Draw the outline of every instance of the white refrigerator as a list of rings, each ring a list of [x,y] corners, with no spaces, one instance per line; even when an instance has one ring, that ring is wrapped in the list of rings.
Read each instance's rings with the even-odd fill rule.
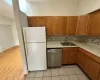
[[[26,54],[27,58],[28,70],[30,71],[45,70],[47,69],[47,65],[46,52],[46,28],[44,27],[23,27],[24,40],[25,44]]]

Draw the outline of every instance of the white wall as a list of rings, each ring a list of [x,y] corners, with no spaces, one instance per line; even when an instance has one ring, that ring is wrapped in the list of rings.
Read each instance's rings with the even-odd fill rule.
[[[21,27],[28,27],[27,15],[21,11],[20,10],[20,15]]]
[[[0,0],[0,15],[6,16],[7,17],[11,19],[15,18],[14,17],[13,13],[13,9],[12,6],[6,3],[5,0]]]
[[[20,9],[24,12],[29,16],[70,16],[83,15],[89,13],[98,9],[100,9],[100,0],[37,0],[39,1],[35,0],[30,0],[34,2],[27,2],[24,0],[19,0],[20,4]],[[28,0],[26,1],[31,1],[29,0]],[[23,5],[22,3],[23,1]]]
[[[78,15],[83,15],[89,13],[98,9],[100,9],[100,0],[79,0],[78,5]]]
[[[14,19],[11,26],[12,26],[13,37],[14,41],[14,43],[15,45],[19,45],[19,40],[18,36],[17,27]],[[20,11],[20,15],[21,23],[21,27],[28,27],[27,17],[26,14]]]
[[[0,52],[2,52],[1,43],[0,45]]]
[[[3,51],[14,46],[14,42],[12,32],[12,27],[9,25],[5,25],[1,24],[3,25],[0,24],[0,42],[1,46],[0,44],[2,51]]]
[[[14,43],[12,30],[11,23],[12,25],[12,20],[6,17],[0,15],[0,52],[1,52],[7,49],[12,47],[13,45],[14,47]]]
[[[6,17],[2,16],[0,16],[0,24],[11,25],[12,24],[12,20]]]
[[[56,0],[55,2],[39,2],[27,3],[27,9],[26,14],[29,16],[76,16],[77,14],[77,0],[64,0],[60,1]]]
[[[11,32],[12,32],[14,45],[12,46],[16,45],[19,45],[18,35],[17,32],[15,20],[13,20],[3,16],[0,16],[0,24],[11,27],[10,29],[12,29]]]
[[[12,28],[13,37],[14,41],[14,45],[19,45],[19,42],[17,30],[15,21],[13,21],[11,26]]]

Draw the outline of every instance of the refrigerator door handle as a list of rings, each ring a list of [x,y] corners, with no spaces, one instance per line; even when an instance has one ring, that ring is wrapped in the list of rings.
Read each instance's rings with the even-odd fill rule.
[[[24,40],[25,46],[26,55],[28,55],[28,49],[27,42],[26,33],[23,29],[24,36]]]

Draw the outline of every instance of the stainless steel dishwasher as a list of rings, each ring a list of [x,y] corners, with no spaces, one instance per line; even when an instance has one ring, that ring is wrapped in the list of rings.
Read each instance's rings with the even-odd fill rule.
[[[47,61],[48,67],[60,67],[62,64],[62,49],[47,49]]]

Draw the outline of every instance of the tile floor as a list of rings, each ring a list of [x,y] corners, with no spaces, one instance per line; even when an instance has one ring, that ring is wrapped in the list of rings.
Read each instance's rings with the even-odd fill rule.
[[[77,65],[72,65],[74,66],[64,66],[60,68],[52,68],[45,71],[44,71],[30,72],[27,76],[26,80],[90,80],[83,72]]]

